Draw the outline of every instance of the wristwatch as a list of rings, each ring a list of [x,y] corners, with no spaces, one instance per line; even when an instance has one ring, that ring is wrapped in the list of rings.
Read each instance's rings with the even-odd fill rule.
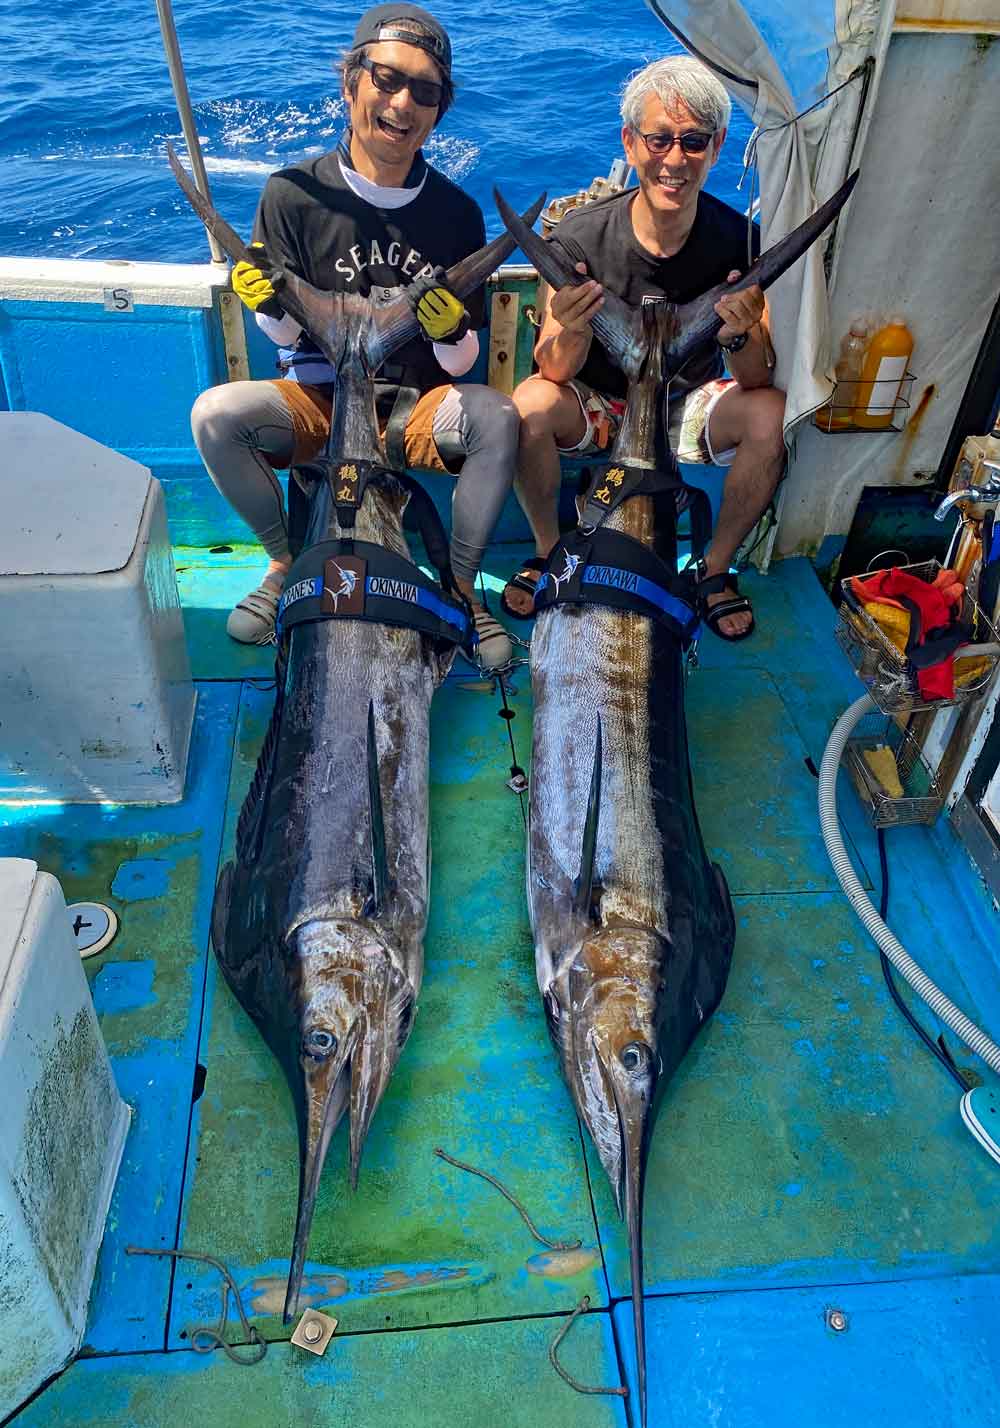
[[[728,342],[717,339],[718,346],[727,353],[737,353],[743,349],[749,340],[749,333],[738,334]]]

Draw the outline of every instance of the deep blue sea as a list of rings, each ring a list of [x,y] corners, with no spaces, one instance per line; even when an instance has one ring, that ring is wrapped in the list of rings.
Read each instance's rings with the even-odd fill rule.
[[[0,80],[0,255],[203,261],[208,258],[204,232],[176,187],[163,153],[166,140],[181,141],[153,0],[0,0],[0,38],[4,60]],[[629,74],[650,59],[679,50],[677,44],[639,0],[507,0],[477,6],[462,0],[435,0],[430,6],[452,35],[459,98],[426,147],[427,157],[481,202],[491,237],[501,228],[490,195],[495,183],[521,208],[544,188],[553,196],[585,187],[621,153],[618,95]],[[175,19],[216,206],[237,230],[248,236],[259,194],[269,172],[333,146],[343,126],[343,109],[332,64],[349,41],[362,4],[331,0],[317,6],[280,5],[268,0],[237,6],[224,0],[174,0]],[[749,122],[737,109],[720,161],[707,188],[742,210],[746,200],[736,191]]]

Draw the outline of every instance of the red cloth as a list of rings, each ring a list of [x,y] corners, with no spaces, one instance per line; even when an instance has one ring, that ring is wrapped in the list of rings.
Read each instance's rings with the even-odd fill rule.
[[[940,590],[924,581],[897,568],[876,572],[863,580],[856,581],[856,586],[860,586],[861,598],[866,601],[879,600],[894,596],[902,596],[912,601],[921,612],[921,643],[926,635],[936,629],[948,626],[951,622],[951,604],[945,599]]]
[[[891,597],[904,597],[919,609],[921,624],[918,645],[924,645],[929,637],[950,628],[957,601],[953,598],[948,599],[941,589],[897,568],[876,572],[865,578],[854,577],[853,586],[856,595],[865,603],[876,601],[892,604],[899,602]],[[924,700],[949,699],[954,697],[953,651],[936,663],[916,670],[918,687]]]
[[[936,664],[917,670],[917,682],[923,700],[950,699],[954,697],[954,654],[950,654]]]

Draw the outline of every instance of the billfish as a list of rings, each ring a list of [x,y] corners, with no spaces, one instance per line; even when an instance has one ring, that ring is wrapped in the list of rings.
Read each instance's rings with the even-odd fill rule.
[[[318,1185],[329,1143],[342,1117],[348,1116],[351,1181],[355,1187],[366,1134],[409,1033],[421,984],[429,873],[428,764],[430,702],[453,657],[416,629],[337,617],[294,625],[279,645],[276,703],[251,786],[239,816],[234,859],[220,873],[213,907],[212,940],[223,975],[284,1069],[295,1105],[300,1141],[299,1197],[284,1314],[287,1323],[296,1310]],[[405,296],[380,307],[357,295],[317,291],[291,272],[271,268],[282,305],[311,335],[338,373],[329,447],[330,472],[369,461],[381,469],[367,485],[352,526],[341,528],[330,479],[313,481],[305,548],[326,539],[351,538],[409,557],[402,521],[412,488],[391,472],[377,427],[372,376],[388,356],[420,331]],[[507,233],[448,270],[447,283],[460,298],[472,293],[515,248]],[[262,266],[261,249],[249,250],[193,186],[170,150],[173,171],[193,206],[231,258]],[[354,597],[357,572],[329,560],[323,589],[334,610]],[[524,217],[534,223],[543,199]]]
[[[590,603],[560,603],[539,611],[530,649],[534,713],[526,888],[536,953],[536,973],[550,1032],[568,1085],[610,1181],[628,1231],[641,1424],[647,1424],[643,1300],[642,1225],[645,1170],[659,1098],[698,1032],[719,1004],[728,978],[735,936],[734,914],[723,872],[708,860],[695,810],[686,735],[681,640],[665,623],[641,613]],[[800,256],[834,218],[855,184],[856,173],[812,217],[758,259],[743,277],[682,306],[664,302],[635,310],[609,291],[591,326],[628,379],[627,408],[604,478],[623,476],[625,469],[678,473],[667,435],[666,394],[670,381],[692,354],[713,340],[723,323],[713,309],[721,295],[753,285],[766,288]],[[635,493],[608,515],[605,528],[632,538],[676,570],[675,499]],[[495,193],[499,212],[518,244],[553,288],[586,282]],[[574,578],[580,557],[558,544],[549,560],[548,577],[555,589]]]

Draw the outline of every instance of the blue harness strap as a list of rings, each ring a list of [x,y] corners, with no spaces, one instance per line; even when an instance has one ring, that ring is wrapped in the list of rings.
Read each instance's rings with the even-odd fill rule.
[[[292,564],[278,608],[277,631],[279,636],[299,623],[324,619],[358,619],[386,625],[414,628],[447,645],[464,644],[470,636],[471,622],[467,609],[409,560],[374,543],[351,540],[327,540],[310,547]]]
[[[645,546],[627,535],[601,526],[587,536],[579,530],[567,534],[555,547],[537,583],[534,608],[539,612],[555,604],[598,604],[630,611],[665,622],[686,649],[699,633],[699,618],[694,603],[692,575],[679,575]]]

